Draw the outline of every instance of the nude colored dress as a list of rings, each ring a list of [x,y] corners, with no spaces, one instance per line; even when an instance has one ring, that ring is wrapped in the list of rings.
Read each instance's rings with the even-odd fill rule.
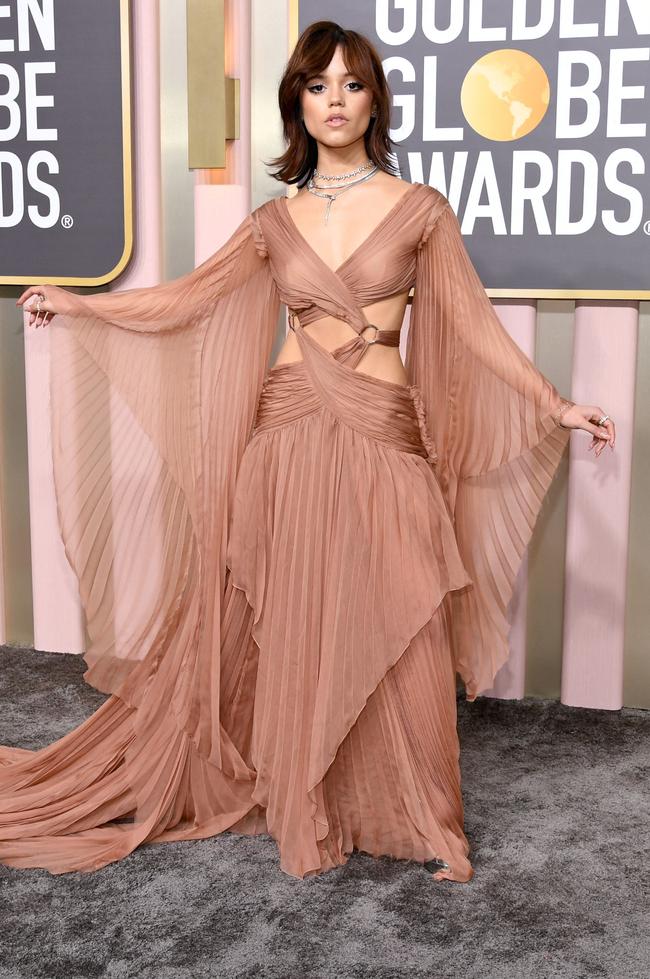
[[[190,274],[157,287],[80,297],[74,294],[51,326],[53,459],[60,526],[68,558],[77,575],[87,623],[87,681],[111,696],[91,717],[60,740],[39,751],[0,748],[0,861],[16,867],[44,867],[55,873],[98,868],[124,856],[143,843],[206,837],[225,831],[271,834],[277,842],[281,870],[300,878],[344,864],[354,849],[418,861],[442,858],[453,881],[468,881],[473,874],[463,824],[454,672],[459,671],[470,700],[489,686],[508,653],[507,606],[523,554],[571,431],[558,425],[559,394],[503,329],[465,250],[457,219],[445,196],[424,184],[413,184],[337,272],[331,271],[300,234],[281,196],[249,214],[225,245]],[[415,285],[404,387],[363,372],[363,354],[372,335],[362,307]],[[327,314],[346,320],[357,334],[331,353],[294,323],[304,361],[267,368],[282,301],[307,324]],[[398,344],[399,333],[378,335],[378,342]]]

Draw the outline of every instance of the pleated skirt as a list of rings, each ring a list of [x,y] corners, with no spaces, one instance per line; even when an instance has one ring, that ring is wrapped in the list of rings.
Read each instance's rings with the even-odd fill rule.
[[[0,861],[18,867],[45,867],[55,873],[93,870],[120,859],[141,844],[204,838],[223,832],[268,833],[277,841],[280,869],[297,878],[318,874],[346,863],[354,850],[413,861],[441,860],[436,877],[466,882],[473,875],[464,828],[450,615],[451,591],[471,586],[435,472],[436,457],[417,389],[377,379],[357,370],[359,345],[355,339],[331,353],[305,344],[306,360],[272,368],[265,378],[253,431],[238,468],[227,535],[227,567],[214,676],[197,662],[192,616],[183,616],[154,667],[146,660],[148,682],[130,703],[114,694],[84,723],[48,747],[34,752],[0,747]],[[219,755],[178,723],[178,702],[191,703],[194,687],[205,676],[211,678],[201,696],[206,708],[219,716]]]
[[[467,882],[473,875],[464,831],[455,683],[451,645],[449,592],[472,585],[457,548],[453,527],[435,473],[435,455],[417,389],[369,376],[351,367],[354,342],[322,356],[330,375],[327,389],[314,375],[314,363],[296,362],[272,367],[265,380],[253,432],[239,471],[228,543],[226,604],[222,633],[221,721],[255,776],[251,810],[229,829],[243,833],[270,833],[278,843],[281,869],[303,878],[345,864],[354,850],[414,861],[440,860],[444,866],[435,877]]]

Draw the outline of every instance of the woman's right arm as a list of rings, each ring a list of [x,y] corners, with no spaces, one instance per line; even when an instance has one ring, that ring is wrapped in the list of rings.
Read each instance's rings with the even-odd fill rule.
[[[221,247],[190,272],[157,285],[104,292],[80,294],[53,284],[45,283],[30,285],[17,300],[16,305],[25,307],[29,313],[29,325],[40,326],[49,324],[57,314],[76,316],[94,316],[117,326],[140,332],[162,332],[188,325],[210,308],[218,298],[260,268],[264,263],[258,252],[252,229],[251,215],[248,215]],[[40,302],[40,312],[36,309],[40,297],[44,297]]]

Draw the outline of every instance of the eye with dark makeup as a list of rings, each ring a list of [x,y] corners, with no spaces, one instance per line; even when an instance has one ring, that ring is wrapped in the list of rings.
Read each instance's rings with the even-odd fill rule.
[[[315,83],[315,84],[307,86],[307,90],[313,94],[322,94],[314,90],[319,89],[323,89],[324,85],[321,83]],[[365,86],[359,82],[354,81],[345,84],[350,85],[354,85],[359,87],[351,90],[357,92],[363,90]]]

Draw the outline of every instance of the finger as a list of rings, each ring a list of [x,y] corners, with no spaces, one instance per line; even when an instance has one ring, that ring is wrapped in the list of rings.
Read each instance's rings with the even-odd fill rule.
[[[16,305],[21,305],[33,294],[35,287],[31,286],[24,290],[16,302]]]
[[[589,422],[585,422],[585,430],[591,433],[598,442],[606,440],[609,440],[609,433],[605,430],[605,426],[600,426],[600,427]]]
[[[598,406],[593,406],[593,411],[589,421],[595,422],[597,429],[598,427],[601,431],[606,430],[608,434],[608,437],[612,435],[614,430],[614,423],[610,418],[606,418],[606,420],[603,424],[599,424],[599,420],[606,417],[608,413],[605,410]]]
[[[34,285],[30,286],[24,291],[16,302],[16,305],[23,305],[29,298],[37,293],[41,293],[41,287]]]
[[[29,311],[31,321],[38,321],[39,317],[41,317],[44,311],[44,304],[41,300],[40,305],[40,311],[37,307],[38,305],[38,301],[33,303],[29,306],[24,307]]]
[[[602,425],[598,425],[598,420],[607,414],[597,406],[589,406],[590,412],[586,417],[583,426],[585,430],[592,434],[596,443],[610,439],[610,432],[608,427],[610,423],[609,420]]]
[[[32,298],[29,307],[25,307],[33,311],[38,315],[42,314],[46,306],[47,300],[40,297],[44,294],[36,292]],[[40,314],[38,309],[38,307],[40,303]]]
[[[42,288],[34,288],[33,294],[30,298],[30,304],[29,308],[35,308],[40,300],[41,305],[41,309],[44,308],[44,305],[47,300],[44,292]]]
[[[598,445],[596,454],[599,456],[607,444],[611,445],[611,436],[609,431],[607,435],[607,440],[604,440]]]
[[[612,447],[615,439],[615,427],[613,421],[609,419],[601,426],[600,426],[602,430],[606,431],[609,443]]]
[[[41,301],[40,311],[30,307],[30,325],[34,324],[35,328],[45,325],[47,321],[45,317],[46,315],[51,318],[52,315],[54,315],[52,310],[47,308],[47,304]]]

